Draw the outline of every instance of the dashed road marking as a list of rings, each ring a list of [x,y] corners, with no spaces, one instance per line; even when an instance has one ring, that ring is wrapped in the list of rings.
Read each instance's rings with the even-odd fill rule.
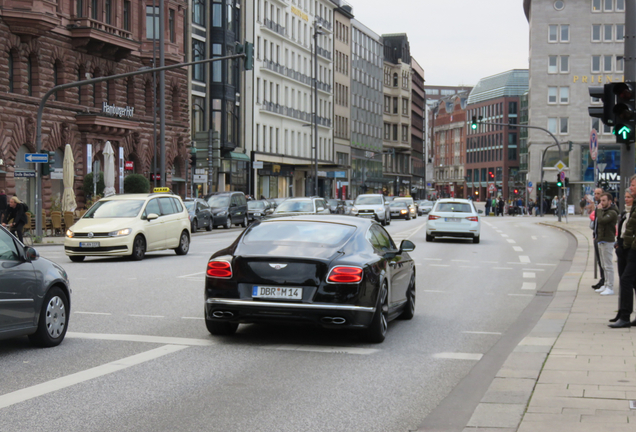
[[[454,262],[470,262],[470,260],[463,260],[462,260],[455,259],[450,261]]]
[[[431,264],[428,266],[435,267],[450,267],[450,265],[440,264]]]
[[[536,283],[532,282],[523,282],[521,289],[524,290],[536,290]]]
[[[503,267],[494,267],[491,269],[496,270],[513,270],[513,268]]]
[[[497,264],[499,262],[497,261],[481,261],[481,263]]]
[[[378,349],[374,349],[351,347],[327,346],[296,345],[295,345],[274,345],[262,347],[264,349],[282,351],[293,351],[312,352],[323,353],[344,354],[369,355],[380,351]]]
[[[205,274],[205,271],[201,271],[203,272],[199,272],[191,274],[186,275],[178,276],[178,278],[188,278],[193,276],[197,276]]]
[[[521,263],[529,263],[531,262],[529,256],[519,256],[519,259]]]
[[[526,297],[533,297],[536,295],[532,294],[521,294],[509,293],[508,296]]]
[[[423,258],[424,260],[437,261],[442,261],[442,259],[438,258]]]
[[[523,278],[536,278],[536,273],[532,272],[523,272]]]
[[[537,236],[531,236],[532,241],[533,240],[537,240]]]
[[[537,269],[529,268],[525,268],[521,270],[526,271],[540,271],[542,272],[546,270],[544,269]]]
[[[556,264],[550,263],[538,263],[535,265],[540,266],[556,266]]]
[[[462,333],[467,334],[473,334],[492,335],[502,335],[502,333],[500,332],[496,332],[478,331],[462,331]]]
[[[513,246],[513,250],[517,252],[523,252],[523,251],[522,247],[517,246]]]
[[[459,268],[479,268],[479,266],[459,266]]]
[[[95,315],[110,316],[113,314],[109,313],[95,312],[79,311],[74,311],[71,313],[76,314]]]
[[[501,234],[501,237],[505,238],[510,237],[506,234]]]
[[[116,334],[86,333],[74,332],[67,332],[66,337],[69,338],[82,339],[129,342],[136,342],[162,344],[194,346],[211,346],[216,345],[216,342],[211,339],[199,339],[189,338],[171,337],[144,335]]]
[[[165,316],[151,315],[132,314],[131,314],[127,315],[131,317],[149,318],[165,318]]]
[[[433,355],[434,358],[441,359],[463,360],[467,360],[480,361],[484,354],[476,353],[471,353],[449,352],[443,352],[441,353],[437,353]]]
[[[511,244],[515,244],[516,242],[515,240],[511,239],[507,239],[507,242]]]

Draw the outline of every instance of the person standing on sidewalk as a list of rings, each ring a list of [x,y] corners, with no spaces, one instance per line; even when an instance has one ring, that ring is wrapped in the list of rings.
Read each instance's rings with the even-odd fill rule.
[[[489,198],[487,198],[485,204],[485,216],[489,216],[490,214],[491,203],[491,199]]]
[[[600,288],[604,285],[605,281],[605,276],[602,263],[600,257],[597,241],[596,239],[597,227],[596,219],[597,215],[597,207],[600,203],[601,196],[604,191],[600,188],[596,188],[594,192],[595,207],[591,214],[590,213],[590,218],[592,221],[591,227],[593,231],[594,246],[597,263],[599,267],[600,271],[600,279],[598,283],[591,287],[596,290]]]
[[[502,196],[499,197],[498,206],[498,215],[504,216],[504,211],[505,203]]]
[[[601,195],[600,203],[597,208],[595,221],[597,225],[597,232],[596,241],[600,255],[603,270],[606,277],[605,284],[595,291],[603,295],[613,295],[614,277],[613,252],[615,239],[616,225],[618,218],[618,210],[612,201],[612,195],[606,192]]]
[[[626,265],[626,260],[627,256],[626,252],[623,248],[623,238],[625,231],[625,223],[630,214],[634,199],[629,190],[625,194],[624,201],[625,199],[625,209],[619,216],[616,241],[615,245],[614,245],[617,258],[618,275],[619,279],[622,275]],[[611,322],[617,322],[619,318],[618,312],[614,318],[609,320]],[[620,304],[620,289],[619,291],[619,306]]]
[[[609,328],[626,328],[636,325],[636,320],[634,323],[630,322],[630,316],[633,311],[634,296],[636,276],[636,217],[634,217],[634,211],[636,207],[633,204],[626,219],[625,233],[622,235],[623,241],[623,248],[626,255],[625,267],[620,277],[620,287],[618,321],[609,324]],[[636,174],[630,178],[630,184],[629,189],[632,196],[636,196]]]
[[[8,205],[7,197],[3,188],[1,191],[0,189],[0,223],[3,223],[4,221],[3,219],[7,211]]]

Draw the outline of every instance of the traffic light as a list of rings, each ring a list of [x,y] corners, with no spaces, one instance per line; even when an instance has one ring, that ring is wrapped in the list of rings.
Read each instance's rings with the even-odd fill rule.
[[[247,42],[245,44],[245,48],[246,58],[245,56],[244,66],[245,70],[252,70],[254,61],[253,59],[254,57],[254,47],[253,43]]]
[[[514,194],[518,194],[518,189],[514,189]]]
[[[471,127],[472,130],[476,130],[478,126],[477,123],[477,118],[476,116],[472,116]]]
[[[493,171],[490,171],[488,172],[489,180],[494,180],[495,176]]]
[[[615,123],[614,128],[614,133],[616,136],[616,142],[620,144],[631,144],[635,142],[635,117],[634,94],[634,83],[630,82],[616,83],[612,84],[612,91],[616,98],[615,104],[613,111]]]
[[[569,177],[565,177],[564,181],[564,185],[566,188],[569,187]]]
[[[42,176],[45,176],[50,175],[51,172],[54,171],[55,157],[55,152],[53,151],[49,151],[48,154],[48,162],[46,163],[42,163],[41,166],[42,171]]]
[[[191,149],[191,153],[190,164],[193,168],[195,168],[197,163],[197,149],[196,147],[192,147]]]
[[[601,119],[604,124],[608,126],[614,126],[615,122],[615,115],[613,111],[616,101],[616,95],[613,90],[614,83],[610,83],[603,86],[597,86],[589,87],[589,94],[591,97],[599,99],[603,104],[603,106],[592,106],[588,107],[589,116]]]
[[[557,173],[557,178],[556,183],[557,187],[561,187],[563,186],[563,182],[562,184],[560,173]]]
[[[542,190],[542,185],[543,184],[539,183],[537,185],[537,192],[541,192]]]

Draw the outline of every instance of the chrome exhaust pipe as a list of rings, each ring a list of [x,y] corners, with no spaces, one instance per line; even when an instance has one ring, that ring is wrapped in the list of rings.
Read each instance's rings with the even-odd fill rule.
[[[214,311],[212,315],[215,318],[223,318],[224,314],[224,312],[220,311]]]
[[[346,320],[345,318],[340,317],[336,317],[332,319],[332,323],[338,325],[340,325],[345,324]]]
[[[234,313],[229,311],[224,311],[223,314],[224,317],[233,317],[234,315]]]

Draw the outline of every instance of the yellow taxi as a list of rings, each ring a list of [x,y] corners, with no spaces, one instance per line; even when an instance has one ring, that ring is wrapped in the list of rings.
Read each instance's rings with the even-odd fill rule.
[[[64,245],[65,253],[74,262],[82,262],[86,256],[129,256],[133,260],[142,260],[147,252],[168,249],[174,249],[177,255],[185,255],[189,251],[191,235],[188,212],[180,197],[163,188],[152,194],[132,194],[116,195],[101,199],[97,202],[72,226],[67,230]]]

